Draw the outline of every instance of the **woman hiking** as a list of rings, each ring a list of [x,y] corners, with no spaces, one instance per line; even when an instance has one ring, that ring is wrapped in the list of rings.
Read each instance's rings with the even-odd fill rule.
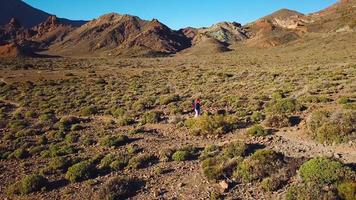
[[[201,100],[198,98],[194,100],[193,103],[193,107],[195,111],[195,117],[199,117],[201,114]]]

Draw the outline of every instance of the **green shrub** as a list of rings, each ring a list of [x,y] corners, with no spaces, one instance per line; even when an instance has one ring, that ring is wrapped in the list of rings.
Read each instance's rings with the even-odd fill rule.
[[[245,143],[241,142],[231,142],[233,143],[229,143],[226,147],[223,148],[223,153],[227,158],[231,158],[240,157],[245,155],[247,149],[247,145]]]
[[[281,177],[275,176],[271,176],[273,177],[268,177],[262,180],[261,185],[261,186],[265,191],[269,191],[269,192],[273,191],[277,191],[281,186],[281,180],[279,178]]]
[[[107,200],[111,200],[126,199],[134,195],[137,189],[139,188],[136,180],[129,178],[117,177],[113,177],[115,178],[112,178],[103,185],[99,191],[98,199]]]
[[[84,128],[82,125],[78,124],[73,124],[70,129],[72,131],[77,131],[85,129]]]
[[[125,135],[122,135],[118,136],[107,136],[100,140],[100,142],[99,142],[101,146],[111,147],[115,147],[127,144],[129,142],[129,138]]]
[[[13,153],[12,156],[18,159],[23,159],[28,157],[29,155],[28,151],[23,148],[18,148],[20,149],[16,149]]]
[[[236,118],[231,116],[215,115],[212,116],[204,115],[197,118],[192,118],[185,120],[185,124],[189,129],[192,134],[199,135],[219,134],[223,134],[228,132],[234,129],[236,124]]]
[[[347,97],[341,97],[338,99],[338,103],[341,104],[347,104],[351,102],[351,100]]]
[[[128,147],[127,148],[127,152],[130,154],[135,154],[139,152],[141,150],[139,146],[134,144],[135,145],[132,145]]]
[[[90,106],[83,108],[80,113],[82,114],[80,115],[87,116],[94,115],[98,113],[98,108],[95,106]]]
[[[221,148],[219,146],[215,145],[209,145],[205,147],[199,158],[200,160],[204,160],[210,157],[214,157],[218,155],[221,151]],[[230,153],[226,153],[228,154]],[[228,156],[230,155],[226,155]]]
[[[76,182],[88,179],[92,176],[95,170],[95,167],[91,162],[87,161],[83,161],[78,163],[73,165],[74,166],[69,167],[67,173],[65,174],[65,178],[71,182]]]
[[[250,182],[256,180],[260,180],[264,178],[272,175],[277,172],[278,169],[283,166],[283,162],[282,155],[281,155],[276,152],[272,150],[260,149],[262,150],[258,150],[253,154],[249,157],[245,159],[242,163],[240,163],[234,173],[234,176],[244,181],[245,182]]]
[[[69,144],[76,143],[78,141],[79,137],[79,135],[71,133],[69,135],[68,133],[65,137],[65,142]]]
[[[285,98],[285,97],[284,93],[280,91],[275,91],[277,92],[272,93],[271,98],[274,100],[279,100]]]
[[[55,122],[57,119],[54,113],[52,112],[47,112],[45,113],[44,113],[39,116],[39,120],[42,122]]]
[[[253,114],[251,116],[251,120],[254,122],[259,122],[263,120],[264,120],[264,115],[262,113],[258,112],[253,112]]]
[[[138,111],[144,111],[144,110],[153,108],[155,106],[156,98],[150,97],[151,98],[147,98],[141,99],[135,102],[132,106],[133,110]]]
[[[285,115],[275,114],[270,114],[272,115],[268,115],[264,123],[266,126],[274,128],[280,128],[287,127],[291,126],[291,124],[289,120],[289,117]]]
[[[115,160],[115,156],[113,154],[109,154],[107,155],[101,160],[100,164],[100,168],[105,169],[105,168],[109,168],[111,163]]]
[[[8,124],[9,128],[14,131],[19,131],[27,127],[28,125],[28,123],[26,121],[22,120],[13,120],[15,121],[10,121]]]
[[[74,146],[66,145],[52,145],[54,144],[50,145],[48,150],[44,151],[41,152],[41,156],[44,157],[49,157],[64,156],[70,154],[76,153],[77,151],[77,150]]]
[[[137,156],[130,159],[128,163],[128,168],[135,169],[145,168],[145,167],[149,166],[154,163],[157,159],[155,156],[148,154],[143,154],[138,156]]]
[[[134,119],[128,116],[123,116],[119,118],[118,123],[119,126],[125,126],[132,125],[135,121]]]
[[[223,164],[226,160],[218,156],[214,157],[213,157],[205,159],[202,163],[203,174],[210,180],[218,180],[222,178],[224,174],[224,164]]]
[[[280,114],[290,114],[296,112],[301,111],[302,107],[303,106],[299,104],[296,99],[287,98],[285,99],[281,99],[275,100],[271,102],[267,105],[266,110],[267,113]]]
[[[172,156],[172,159],[175,161],[185,161],[191,159],[192,156],[190,152],[185,150],[186,151],[182,150],[178,150],[180,151],[176,151]]]
[[[323,96],[308,96],[304,98],[303,97],[303,101],[309,103],[324,103],[329,102],[332,100],[327,97]]]
[[[66,117],[62,117],[60,121],[59,122],[59,129],[62,131],[68,131],[72,129],[74,129],[76,129],[72,127],[76,124],[79,124],[81,121],[81,119],[73,116],[68,116]],[[72,130],[74,131],[76,130]]]
[[[249,129],[248,129],[247,133],[252,136],[265,136],[269,134],[267,130],[266,130],[260,125],[255,125],[253,126]]]
[[[310,160],[304,163],[299,169],[300,175],[303,181],[307,182],[311,182],[319,184],[334,184],[332,183],[338,182],[342,180],[351,173],[349,169],[344,167],[342,163],[338,161],[332,160],[328,158],[321,157],[317,157]]]
[[[157,111],[150,111],[152,112],[147,112],[143,114],[141,122],[144,124],[149,123],[156,123],[160,122],[162,113]]]
[[[53,157],[49,163],[48,167],[53,170],[65,170],[70,166],[72,162],[70,158],[66,157],[54,157],[54,159]]]
[[[46,149],[46,147],[44,146],[35,146],[29,149],[29,153],[30,155],[34,155],[41,154],[39,153]]]
[[[285,200],[305,200],[324,199],[330,200],[333,199],[338,199],[337,195],[332,191],[325,191],[322,187],[318,185],[312,184],[306,185],[308,184],[301,184],[303,185],[292,186],[287,189],[286,196]]]
[[[129,160],[129,156],[128,156],[124,154],[119,154],[121,155],[116,156],[115,160],[110,164],[110,167],[111,169],[116,171],[124,169],[128,164]]]
[[[161,105],[168,105],[170,103],[174,102],[179,101],[180,97],[178,96],[180,95],[174,94],[173,95],[163,96],[160,97],[159,101]]]
[[[44,177],[40,175],[29,175],[25,177],[20,181],[10,186],[7,191],[8,195],[15,194],[27,195],[28,194],[39,191],[43,188],[47,186],[48,182],[48,180]]]
[[[355,132],[356,126],[354,122],[356,119],[356,111],[336,111],[332,112],[324,110],[320,110],[312,113],[307,120],[308,133],[316,140],[321,143],[325,143],[329,144],[346,142],[355,137],[356,137],[356,133]]]
[[[356,198],[356,182],[345,182],[338,185],[337,190],[339,195],[342,199],[349,200],[355,200]]]
[[[121,108],[117,108],[113,113],[113,116],[116,117],[120,117],[124,116],[126,112],[125,113],[125,109]]]

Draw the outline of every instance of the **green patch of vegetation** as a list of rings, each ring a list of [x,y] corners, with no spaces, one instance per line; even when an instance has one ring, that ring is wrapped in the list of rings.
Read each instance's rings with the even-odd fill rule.
[[[125,126],[132,125],[135,121],[132,117],[126,116],[121,116],[118,120],[118,125],[123,126]]]
[[[319,110],[312,113],[307,120],[308,132],[314,139],[321,143],[333,144],[334,143],[343,143],[348,141],[351,139],[356,137],[356,132],[354,131],[356,128],[355,122],[356,118],[356,111],[335,111],[333,112],[325,110]]]
[[[28,157],[29,156],[29,152],[25,149],[21,147],[22,148],[17,149],[12,153],[10,157],[13,157],[19,159],[24,159]]]
[[[325,96],[309,96],[302,98],[302,101],[308,103],[326,103],[332,101],[331,99]]]
[[[65,142],[69,144],[75,143],[79,140],[79,136],[78,134],[70,133],[71,134],[67,134],[65,137]]]
[[[40,175],[34,175],[36,174],[32,175],[29,175],[25,177],[20,181],[12,185],[8,188],[7,189],[7,194],[10,195],[17,194],[26,195],[35,192],[39,191],[43,188],[47,186],[48,180],[44,177]]]
[[[269,135],[268,131],[264,129],[261,125],[255,125],[253,126],[249,129],[248,129],[247,133],[252,136],[264,136]]]
[[[53,111],[48,111],[50,112],[46,112],[42,114],[39,116],[39,120],[43,122],[55,122],[57,119]]]
[[[349,200],[355,200],[356,196],[356,182],[351,182],[351,181],[349,182],[345,182],[338,185],[337,190],[339,195],[342,199]]]
[[[262,149],[263,150],[258,150],[253,154],[240,163],[237,168],[234,172],[234,176],[239,179],[240,179],[245,182],[251,182],[257,180],[261,180],[266,177],[268,177],[274,174],[279,168],[283,166],[283,160],[282,155],[281,155],[276,152],[272,150],[268,150]]]
[[[103,138],[99,141],[99,143],[101,146],[112,147],[116,147],[124,145],[128,143],[129,142],[129,138],[125,135],[121,135],[119,136],[107,136]]]
[[[339,161],[328,158],[322,157],[318,157],[310,160],[306,162],[300,167],[299,172],[303,182],[300,184],[289,187],[286,194],[286,199],[294,200],[295,199],[354,199],[356,190],[354,181],[356,177],[356,173],[351,169],[347,167]],[[329,187],[338,189],[336,190],[325,190]]]
[[[144,154],[133,157],[129,160],[128,165],[127,167],[133,169],[139,169],[147,167],[151,165],[156,162],[157,158],[156,156],[149,154]]]
[[[150,123],[157,123],[161,121],[161,117],[162,113],[157,111],[150,111],[152,112],[147,112],[143,114],[141,121],[143,124]]]
[[[189,160],[192,156],[190,152],[188,151],[178,150],[180,151],[176,151],[172,156],[172,159],[175,161],[184,161]]]
[[[279,114],[270,114],[272,115],[268,115],[264,123],[267,127],[278,128],[288,127],[292,125],[291,124],[288,116],[287,115]]]
[[[116,177],[112,178],[104,184],[101,188],[99,192],[98,198],[100,199],[111,200],[122,199],[126,199],[134,195],[139,186],[137,183],[138,181],[131,178],[123,177]]]
[[[70,154],[76,153],[77,151],[77,150],[74,146],[68,145],[55,145],[51,144],[49,147],[49,149],[41,152],[41,156],[44,157],[51,157],[64,156]]]
[[[11,130],[16,132],[21,130],[27,127],[28,126],[28,122],[27,122],[24,120],[13,120],[9,122],[8,125],[8,126]]]
[[[93,172],[94,173],[96,169],[92,162],[88,161],[83,161],[78,163],[73,165],[74,166],[69,167],[67,173],[65,174],[65,178],[71,182],[76,182],[86,180],[93,176]]]
[[[179,101],[180,97],[178,96],[180,95],[174,94],[166,96],[161,96],[159,99],[160,104],[163,105],[168,105],[170,103],[174,102]]]
[[[259,112],[253,112],[251,116],[251,120],[256,123],[257,122],[261,122],[265,118],[263,114]]]
[[[231,143],[230,143],[223,148],[223,155],[226,157],[231,159],[237,157],[241,157],[245,155],[248,147],[244,142],[233,142]]]
[[[351,100],[347,97],[341,97],[338,99],[338,103],[341,104],[347,104],[351,102]]]
[[[234,129],[237,121],[235,117],[231,116],[217,115],[207,116],[209,115],[204,115],[197,118],[192,118],[188,119],[185,121],[185,125],[189,128],[190,132],[195,135],[202,135],[219,134],[223,134],[228,132]]]
[[[94,115],[98,113],[98,108],[95,106],[89,106],[84,108],[80,111],[81,115],[85,116],[89,116]]]
[[[271,102],[267,105],[266,110],[267,113],[280,114],[289,114],[297,112],[302,110],[303,106],[295,99],[290,98],[286,98],[284,99],[276,99]]]
[[[301,166],[299,171],[300,173],[301,178],[306,182],[311,182],[319,184],[332,184],[336,182],[338,182],[347,177],[344,177],[351,174],[351,173],[350,169],[344,167],[343,164],[338,161],[336,161],[326,158],[322,157],[318,157],[310,160],[306,162]]]

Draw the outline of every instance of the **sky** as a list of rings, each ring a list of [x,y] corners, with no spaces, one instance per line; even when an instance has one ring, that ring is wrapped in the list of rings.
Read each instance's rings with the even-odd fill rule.
[[[173,29],[178,29],[186,27],[206,27],[222,21],[234,21],[242,24],[246,24],[280,9],[285,8],[298,11],[305,14],[318,11],[329,6],[338,0],[246,0],[155,0],[23,0],[27,3],[34,7],[62,18],[66,18],[76,20],[91,20],[105,14],[114,12],[121,14],[128,14],[136,16],[146,20],[157,19]]]

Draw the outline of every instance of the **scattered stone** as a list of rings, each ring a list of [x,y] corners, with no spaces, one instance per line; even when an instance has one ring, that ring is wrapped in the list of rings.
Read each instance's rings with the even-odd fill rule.
[[[219,184],[221,188],[221,192],[224,192],[228,191],[229,187],[229,184],[225,181],[220,181]]]
[[[185,186],[185,184],[183,183],[179,183],[177,186],[180,188]]]
[[[343,156],[342,155],[338,153],[334,153],[334,157],[338,159],[339,159]]]

